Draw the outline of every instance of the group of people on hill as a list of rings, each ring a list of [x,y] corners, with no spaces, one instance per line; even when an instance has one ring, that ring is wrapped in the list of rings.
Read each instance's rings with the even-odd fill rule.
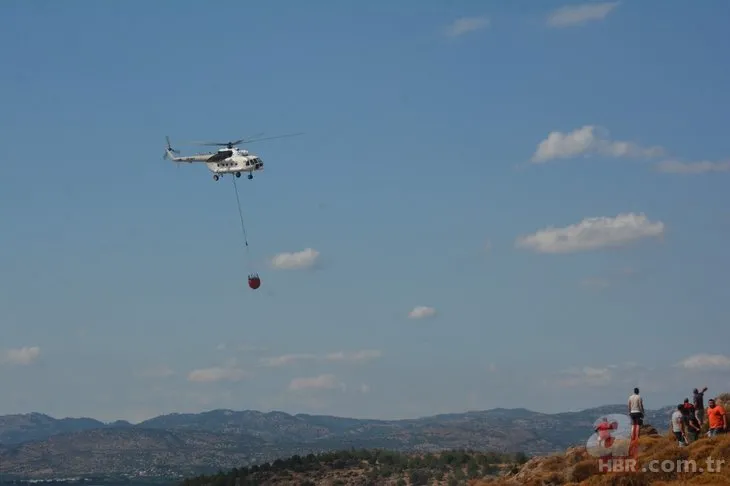
[[[703,426],[706,420],[708,426],[707,437],[712,437],[730,432],[724,407],[713,398],[707,400],[707,407],[704,406],[704,395],[709,388],[705,386],[701,390],[693,388],[693,399],[685,398],[683,403],[679,404],[672,414],[670,422],[671,429],[680,447],[686,446],[690,443],[698,440]],[[638,388],[634,388],[633,393],[628,400],[628,408],[631,421],[631,439],[629,445],[629,456],[633,458],[638,451],[638,438],[645,414],[644,404]],[[603,416],[593,429],[597,434],[597,446],[605,451],[601,459],[608,459],[612,457],[611,448],[615,438],[612,433],[620,428],[618,421],[609,422],[608,416]]]
[[[714,437],[729,431],[726,413],[725,409],[712,398],[707,401],[707,408],[704,403],[704,395],[709,388],[705,386],[701,390],[694,388],[692,401],[686,397],[683,403],[679,404],[676,410],[672,413],[670,422],[672,431],[680,446],[685,446],[699,439],[703,424],[707,421],[708,428],[707,437]],[[632,423],[632,438],[638,438],[639,427],[643,424],[644,412],[644,404],[638,388],[634,388],[634,392],[629,398],[628,403],[629,413]]]
[[[685,446],[699,439],[703,424],[707,421],[708,428],[707,437],[713,437],[728,432],[728,425],[725,409],[713,399],[707,400],[707,409],[704,405],[704,395],[708,388],[704,386],[701,390],[693,389],[693,399],[685,398],[683,403],[679,404],[671,417],[671,424],[672,430],[680,446]]]

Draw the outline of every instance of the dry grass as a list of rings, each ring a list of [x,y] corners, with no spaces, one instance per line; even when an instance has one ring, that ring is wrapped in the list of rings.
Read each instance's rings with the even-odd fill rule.
[[[517,474],[498,478],[471,482],[470,486],[535,486],[558,485],[623,486],[665,485],[669,486],[688,485],[730,486],[730,434],[715,438],[702,438],[688,447],[679,447],[671,434],[640,436],[639,447],[639,455],[635,472],[617,472],[605,473],[599,471],[597,459],[588,455],[584,448],[569,449],[566,453],[554,456],[533,458],[524,465]],[[710,456],[714,461],[725,460],[714,473],[707,471],[707,460]],[[663,464],[680,465],[674,467],[672,471],[662,472],[659,466]],[[726,403],[730,403],[730,393],[721,396]],[[696,469],[692,471],[692,463]]]

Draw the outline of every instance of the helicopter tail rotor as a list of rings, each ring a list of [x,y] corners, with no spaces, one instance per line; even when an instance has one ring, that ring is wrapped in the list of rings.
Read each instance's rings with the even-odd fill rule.
[[[170,157],[170,153],[177,155],[180,153],[178,150],[172,148],[169,136],[165,136],[167,145],[166,149],[163,155],[163,159],[169,159]]]

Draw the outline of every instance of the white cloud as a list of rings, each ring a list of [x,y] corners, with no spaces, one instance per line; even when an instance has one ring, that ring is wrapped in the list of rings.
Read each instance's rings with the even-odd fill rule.
[[[492,249],[492,245],[490,241],[488,239],[485,243],[484,249],[487,253],[488,252]]]
[[[420,319],[435,316],[436,311],[433,307],[423,306],[416,306],[409,312],[408,317],[412,319]]]
[[[518,237],[515,243],[516,247],[540,253],[556,254],[595,250],[604,248],[621,246],[646,238],[663,236],[665,229],[665,225],[662,221],[651,222],[644,214],[627,213],[620,214],[615,217],[597,217],[585,218],[581,222],[561,228],[550,227],[540,230],[533,234]]]
[[[331,353],[325,356],[325,359],[329,361],[362,362],[378,358],[383,354],[378,350],[361,350],[363,351],[347,352],[341,351],[339,352]]]
[[[658,163],[655,167],[658,172],[676,174],[689,174],[693,175],[717,172],[730,172],[730,161],[716,162],[708,161],[686,162],[682,162],[675,160],[666,160]]]
[[[280,367],[290,365],[303,360],[307,360],[316,359],[318,355],[310,354],[288,354],[286,355],[262,358],[259,363],[264,366],[275,367]]]
[[[617,389],[622,388],[627,392],[637,385],[646,393],[651,389],[657,390],[669,382],[662,382],[662,378],[667,378],[668,373],[666,368],[657,369],[645,366],[639,363],[627,361],[598,366],[588,365],[568,368],[555,374],[551,373],[549,377],[541,380],[543,386],[567,388],[595,388],[596,393],[601,393],[609,387]],[[657,386],[649,385],[651,383]]]
[[[548,134],[547,138],[540,142],[531,160],[534,163],[544,163],[550,160],[574,158],[580,156],[600,155],[617,158],[630,157],[655,157],[660,156],[665,152],[663,148],[657,146],[651,147],[643,147],[633,142],[611,140],[608,131],[599,127],[591,125],[587,125],[568,133],[554,131]]]
[[[568,369],[561,374],[565,377],[558,380],[558,385],[564,387],[604,386],[611,382],[612,378],[612,374],[609,367],[602,368],[598,368],[586,366],[580,369]]]
[[[272,258],[271,263],[274,268],[287,270],[294,269],[302,269],[311,268],[318,260],[320,253],[312,248],[306,248],[306,249],[298,252],[288,253],[281,253]]]
[[[324,374],[314,377],[308,377],[294,378],[290,383],[288,389],[295,391],[311,389],[319,390],[324,389],[332,389],[343,386],[339,383],[338,383],[335,376],[331,374]]]
[[[211,368],[198,369],[191,371],[188,375],[188,380],[195,382],[211,382],[228,381],[235,382],[240,381],[248,377],[248,373],[241,369],[233,367],[209,367]]]
[[[337,362],[346,362],[359,363],[378,358],[383,354],[378,350],[361,350],[359,351],[339,351],[326,354],[321,356],[314,354],[306,353],[290,354],[279,356],[262,358],[259,365],[270,367],[281,367],[291,365],[306,360],[313,360]]]
[[[359,390],[362,394],[366,394],[370,392],[370,388],[369,385],[365,384],[361,384],[359,388]]]
[[[726,369],[730,368],[730,357],[718,354],[696,354],[685,359],[678,363],[678,366],[688,369],[694,370],[707,369]]]
[[[34,363],[40,355],[40,348],[37,346],[32,346],[30,347],[25,347],[14,349],[10,349],[6,351],[3,358],[3,362],[13,365],[28,365]]]
[[[486,17],[464,17],[456,20],[446,28],[445,32],[447,36],[454,37],[460,36],[465,34],[471,32],[483,29],[490,25],[490,19]]]
[[[547,24],[551,27],[558,28],[579,25],[592,21],[603,19],[621,3],[617,1],[615,2],[593,3],[588,3],[577,5],[565,6],[554,11],[547,17]]]

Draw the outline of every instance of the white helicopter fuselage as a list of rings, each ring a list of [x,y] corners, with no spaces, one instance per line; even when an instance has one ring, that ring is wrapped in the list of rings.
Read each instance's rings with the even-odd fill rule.
[[[213,180],[218,181],[224,174],[233,174],[236,178],[241,177],[242,173],[248,173],[248,179],[252,179],[254,172],[263,170],[264,164],[260,157],[255,154],[250,154],[247,150],[243,150],[233,147],[219,149],[216,153],[198,154],[186,156],[177,156],[174,149],[172,149],[168,138],[168,144],[164,157],[177,163],[203,163],[213,175]]]
[[[215,174],[224,174],[241,173],[245,172],[250,173],[263,170],[263,161],[258,157],[254,155],[249,155],[235,154],[223,160],[212,162],[205,162],[205,164],[210,171]]]

